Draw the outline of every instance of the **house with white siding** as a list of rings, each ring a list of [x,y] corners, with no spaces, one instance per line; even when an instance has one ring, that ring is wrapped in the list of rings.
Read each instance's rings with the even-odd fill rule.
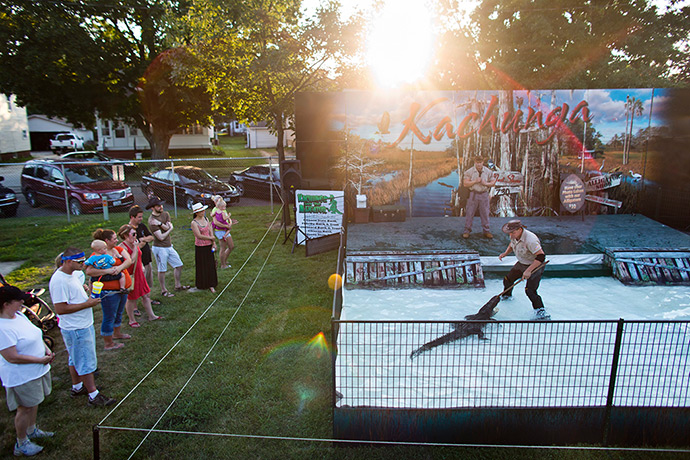
[[[111,120],[97,119],[96,129],[98,142],[97,149],[111,156],[121,158],[134,158],[143,152],[151,149],[148,142],[139,129]],[[177,133],[172,136],[169,147],[171,153],[182,153],[191,155],[198,154],[210,154],[214,133],[213,128],[195,125],[190,127],[180,129]]]
[[[265,122],[260,122],[262,123],[252,124],[246,128],[247,142],[246,147],[250,149],[271,148],[275,148],[277,145],[277,136],[269,130]],[[290,147],[294,145],[295,138],[293,130],[285,129],[283,133],[283,146]]]
[[[20,157],[29,157],[31,151],[27,113],[25,108],[18,106],[14,95],[0,95],[0,161]]]

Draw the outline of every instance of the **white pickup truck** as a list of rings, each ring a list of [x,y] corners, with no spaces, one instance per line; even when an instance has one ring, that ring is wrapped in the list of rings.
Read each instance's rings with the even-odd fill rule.
[[[52,152],[58,155],[65,152],[70,151],[82,150],[84,147],[84,140],[80,137],[73,133],[62,133],[56,135],[55,138],[50,140],[50,148]]]

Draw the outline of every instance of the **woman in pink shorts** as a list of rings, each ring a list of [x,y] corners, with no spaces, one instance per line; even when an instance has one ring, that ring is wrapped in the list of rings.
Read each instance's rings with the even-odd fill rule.
[[[226,211],[227,205],[221,196],[215,195],[213,198],[215,205],[211,213],[212,225],[216,237],[220,242],[219,256],[220,268],[222,269],[231,267],[227,262],[230,253],[234,248],[234,243],[230,231],[234,221],[230,217],[230,213]]]

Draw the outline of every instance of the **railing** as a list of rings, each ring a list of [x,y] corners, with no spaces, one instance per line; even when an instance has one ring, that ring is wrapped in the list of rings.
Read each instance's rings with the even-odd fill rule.
[[[372,407],[421,409],[472,408],[610,407],[614,406],[651,407],[690,407],[690,321],[555,321],[545,322],[523,321],[484,322],[470,321],[449,322],[427,321],[334,321],[333,326],[337,357],[333,360],[335,407]],[[424,344],[453,330],[456,325],[482,331],[485,341],[473,335],[444,344],[413,357],[411,353]]]

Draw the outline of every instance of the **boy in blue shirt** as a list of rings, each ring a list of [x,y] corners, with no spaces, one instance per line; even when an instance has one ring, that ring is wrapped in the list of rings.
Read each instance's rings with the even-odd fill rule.
[[[85,265],[90,265],[97,269],[108,269],[114,266],[115,261],[114,257],[106,253],[107,251],[107,246],[105,242],[101,240],[95,240],[91,243],[91,247],[95,252],[85,261]],[[105,275],[97,277],[92,277],[91,282],[98,281],[106,281],[119,280],[120,288],[121,291],[128,291],[125,287],[126,279],[121,273],[114,275]]]

